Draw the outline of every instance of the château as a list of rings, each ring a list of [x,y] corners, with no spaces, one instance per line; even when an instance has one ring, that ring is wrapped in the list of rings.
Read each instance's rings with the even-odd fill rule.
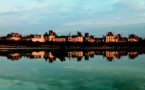
[[[19,41],[25,41],[40,42],[89,42],[93,43],[102,42],[106,43],[111,42],[139,42],[141,40],[145,40],[144,38],[138,37],[138,36],[134,34],[130,34],[128,37],[124,37],[120,34],[116,34],[116,36],[113,32],[109,32],[105,34],[107,35],[104,35],[100,38],[94,37],[93,35],[89,35],[89,33],[85,33],[84,36],[83,36],[81,32],[77,32],[77,34],[76,35],[72,35],[70,34],[66,36],[58,36],[53,30],[49,30],[49,31],[44,33],[44,35],[35,34],[31,34],[23,36],[19,33],[12,32],[12,33],[7,34],[7,36],[1,36],[0,39],[3,40]]]

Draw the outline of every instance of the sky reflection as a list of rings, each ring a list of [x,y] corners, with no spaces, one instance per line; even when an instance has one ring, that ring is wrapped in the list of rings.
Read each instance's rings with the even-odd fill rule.
[[[144,71],[145,65],[144,67],[145,60],[144,62],[145,55],[140,55],[139,57],[134,60],[129,60],[127,56],[119,60],[114,59],[115,62],[110,62],[106,61],[106,58],[102,58],[102,56],[96,56],[88,61],[77,62],[76,58],[72,59],[71,61],[66,58],[66,61],[62,63],[63,62],[58,62],[58,61],[52,64],[47,63],[42,59],[36,59],[32,60],[28,58],[23,58],[20,60],[16,62],[10,61],[8,60],[4,57],[1,58],[0,63],[0,88],[3,90],[17,90],[15,89],[28,90],[56,90],[60,89],[67,90],[97,90],[144,90],[145,88],[145,69]]]

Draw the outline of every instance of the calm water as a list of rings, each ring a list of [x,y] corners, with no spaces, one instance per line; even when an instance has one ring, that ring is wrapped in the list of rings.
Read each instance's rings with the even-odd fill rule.
[[[89,57],[89,60],[85,60],[85,59],[84,55],[78,62],[78,59],[74,56],[72,56],[70,60],[68,57],[65,57],[65,61],[61,62],[59,58],[57,58],[51,64],[49,61],[42,58],[33,56],[33,58],[28,57],[24,56],[20,56],[21,57],[19,60],[14,60],[8,59],[8,56],[12,55],[12,54],[8,54],[2,55],[2,53],[1,52],[0,61],[0,89],[3,90],[61,90],[113,90],[145,90],[145,54],[138,55],[135,59],[130,59],[128,55],[121,57],[121,59],[114,58],[112,61],[108,61],[105,56],[101,55],[96,55]],[[15,53],[14,52],[13,55],[19,56]],[[38,52],[36,53],[38,57]],[[60,54],[59,52],[58,55]]]

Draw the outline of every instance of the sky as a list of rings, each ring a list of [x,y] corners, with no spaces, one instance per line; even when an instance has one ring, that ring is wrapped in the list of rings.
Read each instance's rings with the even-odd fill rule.
[[[49,30],[53,30],[59,35],[68,35],[69,33],[74,34],[76,34],[78,30],[79,31],[83,34],[84,32],[88,32],[92,35],[96,36],[97,37],[101,37],[107,33],[105,32],[109,32],[111,31],[115,33],[115,34],[120,33],[124,36],[128,36],[128,34],[132,34],[133,33],[139,35],[137,36],[145,37],[145,0],[0,0],[0,31],[1,29],[0,35],[3,36],[7,35],[8,33],[15,32],[21,33],[22,35],[33,34],[43,34]]]

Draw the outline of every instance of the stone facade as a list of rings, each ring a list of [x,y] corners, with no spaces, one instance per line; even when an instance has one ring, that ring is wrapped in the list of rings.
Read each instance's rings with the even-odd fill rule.
[[[22,35],[18,33],[9,33],[11,34],[7,34],[6,40],[12,40],[17,41],[21,40]]]

